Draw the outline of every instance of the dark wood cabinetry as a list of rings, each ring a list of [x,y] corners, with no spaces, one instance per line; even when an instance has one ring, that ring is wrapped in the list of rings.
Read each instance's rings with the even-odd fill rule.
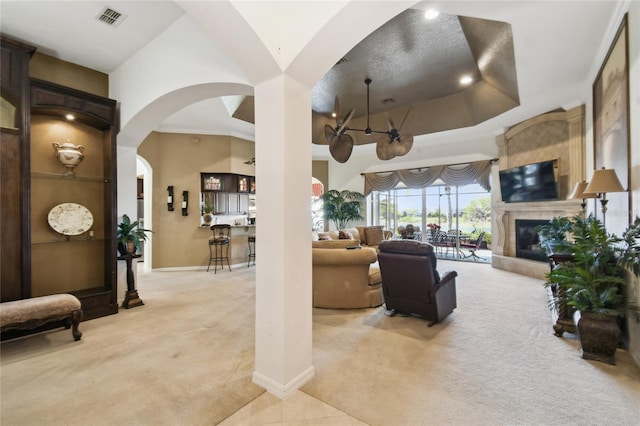
[[[30,296],[30,275],[28,243],[30,239],[28,226],[24,226],[29,204],[29,123],[30,113],[28,100],[29,92],[29,61],[36,48],[9,39],[1,38],[0,77],[1,82],[0,175],[0,260],[2,264],[0,268],[0,294],[2,302],[26,298]]]
[[[249,210],[249,194],[255,193],[255,177],[228,173],[201,173],[201,188],[202,194],[201,205],[210,205],[213,209],[214,214],[246,214]]]
[[[5,289],[11,289],[9,298],[16,299],[58,293],[73,293],[81,300],[85,320],[117,313],[117,254],[115,237],[116,215],[116,138],[118,121],[115,101],[38,79],[25,79],[26,89],[21,93],[20,101],[26,115],[22,132],[12,131],[6,133],[21,133],[19,168],[11,171],[10,179],[5,179],[3,170],[2,189],[21,194],[20,213],[2,217],[3,240],[2,294],[5,301]],[[54,208],[66,203],[78,205],[90,212],[92,219],[91,226],[81,232],[69,233],[51,227],[50,214]],[[83,158],[71,175],[55,154],[54,143],[82,145]],[[21,291],[18,297],[14,288],[16,279],[5,275],[5,250],[16,250],[21,246],[24,253],[19,260],[21,274],[18,280]],[[20,230],[20,240],[6,240],[4,227]],[[3,63],[3,116],[4,108],[5,67]],[[9,162],[3,151],[2,163]],[[5,128],[3,127],[3,150],[5,145]],[[28,77],[28,66],[23,70]],[[3,38],[3,62],[5,43]]]

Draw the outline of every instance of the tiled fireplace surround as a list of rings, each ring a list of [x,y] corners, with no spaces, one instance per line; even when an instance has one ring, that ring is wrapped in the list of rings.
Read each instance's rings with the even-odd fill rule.
[[[494,164],[492,171],[493,190],[492,197],[492,267],[515,272],[542,279],[549,270],[549,265],[544,262],[518,258],[516,252],[515,219],[548,220],[555,216],[571,216],[580,213],[580,200],[565,200],[575,183],[584,180],[584,105],[568,110],[558,110],[532,118],[511,128],[496,138],[500,150],[498,163]],[[506,203],[501,201],[498,171],[510,168],[547,160],[557,160],[556,175],[558,179],[559,201],[541,202]]]

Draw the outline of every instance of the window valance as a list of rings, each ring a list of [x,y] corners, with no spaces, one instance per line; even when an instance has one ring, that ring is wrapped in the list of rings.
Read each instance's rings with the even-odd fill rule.
[[[441,179],[445,184],[455,186],[477,183],[485,190],[490,191],[491,160],[485,160],[471,163],[443,166],[434,166],[422,168],[400,170],[388,172],[368,173],[364,173],[365,182],[364,195],[370,194],[373,190],[384,191],[394,189],[401,182],[410,188],[419,188],[426,187],[434,183],[436,180]]]

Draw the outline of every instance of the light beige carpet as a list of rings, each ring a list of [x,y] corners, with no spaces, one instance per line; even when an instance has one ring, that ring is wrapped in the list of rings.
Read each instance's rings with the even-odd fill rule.
[[[231,273],[186,272],[182,273],[164,272],[139,275],[138,290],[145,305],[128,310],[121,309],[118,314],[81,323],[82,341],[74,342],[69,330],[53,331],[19,340],[3,342],[1,346],[1,421],[2,426],[73,425],[210,425],[216,424],[262,393],[263,389],[252,383],[251,378],[254,367],[254,269],[239,268]]]
[[[441,324],[428,329],[426,321],[410,317],[386,317],[380,309],[361,311],[314,311],[314,362],[317,377],[301,389],[371,425],[640,425],[640,371],[626,351],[617,350],[618,366],[582,360],[576,335],[565,334],[565,338],[554,337],[545,294],[541,281],[494,269],[489,266],[439,261],[439,269],[454,269],[458,271],[457,288],[458,308]]]
[[[619,349],[617,367],[581,359],[577,337],[555,338],[541,281],[490,268],[486,265],[439,261],[439,269],[458,270],[458,309],[442,324],[429,328],[422,319],[384,316],[381,308],[343,311],[314,309],[313,354],[316,376],[302,390],[371,425],[500,425],[596,424],[637,425],[640,414],[640,371],[627,352]],[[254,358],[254,268],[236,268],[232,273],[160,272],[139,275],[138,287],[145,306],[81,324],[82,340],[75,343],[67,329],[2,343],[0,371],[0,424],[5,425],[215,425],[264,391],[251,383]]]

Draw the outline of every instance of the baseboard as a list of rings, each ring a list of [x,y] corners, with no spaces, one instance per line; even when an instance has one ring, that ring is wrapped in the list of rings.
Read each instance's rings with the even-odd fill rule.
[[[185,266],[183,267],[174,267],[156,268],[152,268],[152,272],[175,272],[198,271],[206,271],[208,266]],[[244,263],[230,264],[232,271],[237,268],[243,268],[247,269],[247,262],[242,262]],[[250,267],[255,267],[255,264],[252,263]],[[225,268],[227,267],[225,264]],[[210,267],[213,268],[213,266]]]
[[[253,374],[253,383],[262,387],[270,393],[279,398],[285,400],[291,396],[297,390],[313,378],[315,374],[314,366],[311,366],[287,384],[281,384],[266,376],[256,371]]]

